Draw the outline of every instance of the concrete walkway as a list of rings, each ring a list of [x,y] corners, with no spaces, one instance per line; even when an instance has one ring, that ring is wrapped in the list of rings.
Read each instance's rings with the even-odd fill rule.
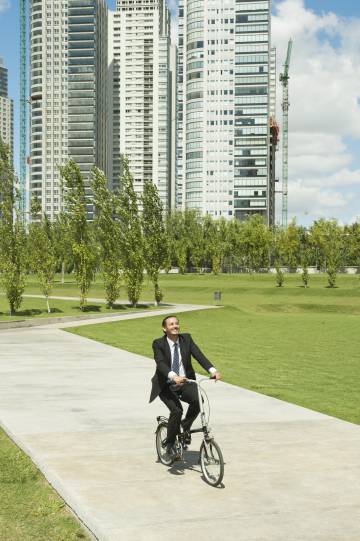
[[[220,382],[207,383],[212,407],[212,425],[216,438],[221,445],[226,462],[223,488],[213,489],[203,482],[197,460],[199,438],[194,441],[185,464],[179,464],[169,469],[157,463],[154,444],[155,416],[167,412],[160,401],[148,405],[150,381],[155,366],[152,360],[67,333],[53,326],[5,330],[0,333],[1,360],[0,367],[0,422],[17,443],[28,453],[67,502],[101,541],[182,541],[190,536],[199,541],[360,541],[360,427]],[[161,333],[154,327],[154,336]]]

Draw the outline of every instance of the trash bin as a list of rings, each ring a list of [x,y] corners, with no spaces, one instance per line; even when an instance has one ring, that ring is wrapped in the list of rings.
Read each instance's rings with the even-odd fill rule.
[[[214,300],[217,301],[221,301],[221,291],[215,291],[214,294]]]

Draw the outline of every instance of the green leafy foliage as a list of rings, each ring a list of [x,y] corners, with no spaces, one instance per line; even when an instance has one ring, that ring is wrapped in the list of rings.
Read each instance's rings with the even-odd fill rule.
[[[159,197],[156,186],[151,182],[146,182],[143,195],[141,200],[143,209],[141,220],[144,239],[144,263],[146,271],[154,287],[154,293],[155,303],[159,304],[164,297],[159,285],[159,274],[161,269],[165,267],[168,260],[168,246],[164,221],[163,216],[163,206]]]
[[[94,168],[92,176],[92,187],[96,212],[95,223],[96,238],[100,248],[100,257],[104,282],[107,303],[109,308],[112,308],[120,293],[121,283],[122,278],[121,273],[121,233],[120,224],[116,217],[116,197],[110,190],[108,186],[108,182],[103,172],[97,168]]]
[[[16,189],[15,177],[11,162],[9,147],[0,140],[0,249],[1,253],[0,262],[1,280],[9,305],[10,314],[13,315],[21,306],[24,289],[24,276],[26,263],[25,254],[26,252],[25,247],[26,241],[25,230],[22,217],[19,211],[19,195]]]
[[[142,232],[137,199],[133,184],[133,178],[130,172],[127,157],[122,157],[122,163],[123,173],[121,179],[121,190],[117,200],[117,210],[120,221],[121,233],[121,255],[123,272],[129,301],[135,307],[140,297],[144,276],[144,241]]]
[[[242,223],[239,231],[240,235],[239,241],[241,254],[243,261],[250,271],[258,271],[262,268],[269,268],[269,252],[271,244],[271,232],[264,223],[262,217],[258,215],[254,215],[247,221]]]
[[[315,221],[310,230],[311,241],[316,251],[320,266],[324,268],[328,275],[328,284],[330,288],[335,287],[337,273],[342,261],[344,258],[344,235],[343,230],[336,220],[329,220],[321,219],[320,221]]]
[[[29,247],[28,251],[30,266],[37,276],[41,290],[46,299],[48,313],[50,313],[49,299],[53,286],[57,263],[55,248],[55,244],[53,236],[53,226],[45,214],[41,216],[41,205],[38,199],[34,197],[31,207],[32,222],[29,227],[28,241]]]
[[[87,200],[84,180],[79,167],[72,159],[65,166],[60,169],[64,194],[64,200],[66,208],[67,228],[73,256],[75,277],[80,291],[80,306],[82,310],[85,308],[87,295],[89,289],[95,273],[97,258],[96,250],[94,248],[95,244],[91,237],[89,224],[87,220]]]

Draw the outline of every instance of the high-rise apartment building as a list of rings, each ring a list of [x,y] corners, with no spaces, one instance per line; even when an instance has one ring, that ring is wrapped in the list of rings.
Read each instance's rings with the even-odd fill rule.
[[[88,185],[90,170],[95,165],[107,171],[106,118],[107,38],[107,8],[105,0],[32,0],[31,5],[30,48],[31,60],[31,87],[30,184],[29,189],[30,195],[35,194],[41,199],[43,211],[52,219],[61,211],[62,205],[59,167],[71,157],[78,163]],[[89,188],[88,217],[92,218],[92,208]]]
[[[8,97],[8,71],[3,62],[3,58],[0,58],[0,137],[3,142],[9,145],[11,154],[13,158],[14,123],[13,100]]]
[[[269,155],[269,70],[270,0],[224,0],[220,3],[216,0],[180,0],[179,9],[178,96],[177,177],[177,205],[181,208],[196,208],[215,217],[237,218],[242,220],[255,213],[260,214],[268,221]]]
[[[119,188],[121,172],[121,155],[128,156],[130,169],[133,175],[135,191],[139,194],[143,192],[144,182],[151,181],[157,186],[160,197],[167,208],[170,204],[171,150],[171,87],[170,54],[170,16],[165,0],[117,0],[117,11],[111,15],[110,30],[112,37],[111,60],[112,86],[112,185],[115,190]]]

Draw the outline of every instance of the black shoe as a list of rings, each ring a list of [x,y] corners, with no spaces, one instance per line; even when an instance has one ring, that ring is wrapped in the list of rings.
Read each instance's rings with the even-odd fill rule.
[[[166,454],[170,457],[175,459],[176,455],[177,457],[177,452],[174,443],[170,443],[166,445]]]

